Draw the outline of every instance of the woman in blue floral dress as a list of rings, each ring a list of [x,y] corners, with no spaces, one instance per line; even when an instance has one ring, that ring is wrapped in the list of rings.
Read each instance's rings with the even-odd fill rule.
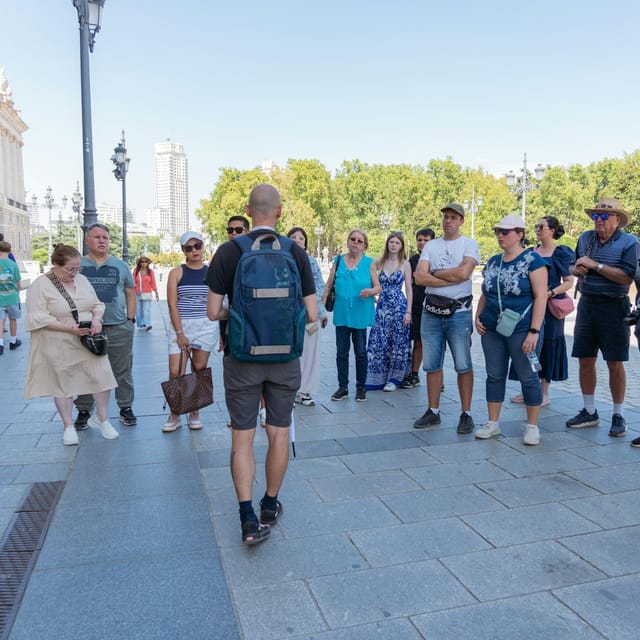
[[[367,350],[368,362],[367,380],[366,389],[373,390],[396,391],[409,371],[411,353],[409,332],[411,321],[412,290],[411,281],[411,267],[407,258],[403,236],[397,232],[392,232],[387,239],[382,257],[376,262],[382,291],[379,296],[376,310],[375,323],[370,332]],[[403,284],[406,292],[406,298],[403,292]]]

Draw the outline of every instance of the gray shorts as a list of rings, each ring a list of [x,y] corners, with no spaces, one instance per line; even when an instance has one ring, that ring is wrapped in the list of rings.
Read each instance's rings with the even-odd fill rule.
[[[233,429],[244,430],[255,429],[259,410],[260,396],[264,396],[266,408],[266,423],[271,426],[289,428],[296,393],[299,389],[301,376],[299,359],[281,363],[254,363],[240,361],[226,354],[223,361],[225,394],[225,399]]]
[[[7,318],[12,319],[19,319],[21,316],[21,311],[19,305],[10,305],[6,306],[0,306],[0,320],[3,320]]]

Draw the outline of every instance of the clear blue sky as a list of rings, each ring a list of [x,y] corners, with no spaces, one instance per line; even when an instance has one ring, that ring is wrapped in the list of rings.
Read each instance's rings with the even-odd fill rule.
[[[373,163],[422,163],[449,155],[464,166],[481,167],[497,174],[520,167],[525,150],[531,165],[587,163],[640,148],[639,36],[640,4],[628,1],[559,0],[522,3],[496,1],[362,0],[209,2],[205,0],[106,0],[102,25],[91,60],[96,200],[118,203],[121,195],[109,159],[124,127],[131,163],[128,179],[128,203],[142,219],[154,203],[154,144],[168,137],[184,145],[190,164],[190,210],[211,192],[221,167],[253,168],[266,157],[283,166],[289,158],[316,158],[332,171],[348,158]],[[50,183],[57,198],[72,193],[76,180],[82,181],[81,120],[77,16],[71,0],[0,0],[0,61],[12,87],[15,104],[28,126],[24,150],[25,188],[41,197]]]

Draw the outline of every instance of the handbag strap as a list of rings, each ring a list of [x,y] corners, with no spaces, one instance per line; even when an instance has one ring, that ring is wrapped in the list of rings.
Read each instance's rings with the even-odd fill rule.
[[[52,283],[57,289],[70,306],[72,315],[74,319],[77,324],[79,323],[79,318],[77,308],[73,300],[67,291],[57,277],[51,270],[45,275]]]
[[[500,259],[500,263],[499,270],[497,278],[497,289],[498,297],[499,313],[502,314],[503,310],[501,299],[500,284],[500,275],[502,271],[503,259],[503,253]],[[521,320],[526,315],[532,306],[533,302],[531,302],[526,308],[520,316]]]
[[[191,371],[194,372],[195,370],[193,360],[190,349],[188,348],[185,350],[181,350],[180,352],[179,367],[178,371],[181,372],[182,370],[183,355],[186,352],[189,362],[190,360],[191,366]],[[186,366],[185,368],[185,372],[186,374]],[[180,375],[184,375],[185,374],[180,374]]]

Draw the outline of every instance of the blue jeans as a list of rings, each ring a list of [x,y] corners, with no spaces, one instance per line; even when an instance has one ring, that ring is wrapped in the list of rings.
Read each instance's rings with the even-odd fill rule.
[[[446,345],[448,344],[454,361],[455,370],[459,375],[472,370],[471,347],[471,338],[473,327],[471,311],[459,311],[449,318],[443,318],[423,310],[421,322],[421,336],[423,348],[423,369],[429,373],[440,371],[443,366]]]
[[[366,383],[368,363],[366,348],[367,336],[367,328],[359,329],[343,326],[336,326],[336,361],[338,376],[338,384],[340,388],[348,388],[349,360],[350,338],[354,348],[356,368],[356,386],[364,388]]]
[[[138,327],[145,326],[149,326],[151,323],[151,308],[152,300],[142,300],[138,293],[137,298],[136,323]]]
[[[486,401],[500,403],[505,399],[506,382],[510,358],[513,367],[520,381],[525,405],[532,406],[540,405],[542,401],[542,393],[540,380],[537,372],[533,372],[526,354],[522,352],[522,345],[527,335],[527,332],[517,332],[508,337],[503,336],[494,331],[489,331],[481,337],[481,342],[485,358],[486,372]],[[539,357],[544,335],[540,334],[537,344],[536,351]]]

